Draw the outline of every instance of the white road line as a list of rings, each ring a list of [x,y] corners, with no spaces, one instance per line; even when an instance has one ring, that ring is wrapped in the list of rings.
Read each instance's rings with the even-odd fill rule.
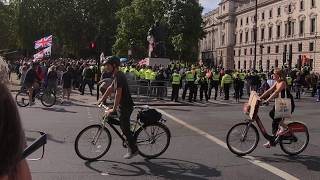
[[[160,109],[157,109],[158,111],[171,119],[177,123],[182,125],[191,130],[206,138],[224,148],[228,150],[227,144],[221,140],[208,133],[181,120],[175,117]],[[259,160],[252,156],[244,156],[243,158],[247,160],[253,164],[262,168],[284,179],[293,180],[298,180],[300,179],[278,168],[266,163]]]

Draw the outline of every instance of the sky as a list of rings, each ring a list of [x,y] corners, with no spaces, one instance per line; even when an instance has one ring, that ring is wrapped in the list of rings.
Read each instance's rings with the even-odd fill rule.
[[[202,13],[206,13],[215,8],[219,5],[217,4],[222,0],[200,0],[201,5],[204,7],[204,12]]]

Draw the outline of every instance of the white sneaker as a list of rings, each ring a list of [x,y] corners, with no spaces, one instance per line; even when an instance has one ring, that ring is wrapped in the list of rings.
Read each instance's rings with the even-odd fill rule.
[[[128,147],[128,151],[127,154],[126,154],[122,157],[125,159],[130,159],[138,155],[139,154],[138,151],[137,151],[133,153],[132,153],[130,149]]]

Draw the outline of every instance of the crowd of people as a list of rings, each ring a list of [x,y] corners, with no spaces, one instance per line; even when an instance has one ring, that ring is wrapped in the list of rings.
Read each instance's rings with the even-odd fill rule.
[[[274,83],[271,77],[274,70],[273,68],[267,72],[248,70],[232,71],[217,67],[209,67],[202,65],[188,65],[181,63],[172,63],[168,66],[156,65],[152,67],[148,66],[131,63],[121,65],[120,70],[125,73],[129,83],[133,82],[146,86],[145,82],[157,88],[153,88],[157,97],[163,98],[167,93],[168,84],[171,84],[172,89],[171,98],[172,101],[185,100],[188,92],[188,101],[191,102],[213,99],[217,101],[218,95],[225,100],[230,100],[230,91],[237,102],[246,95],[248,95],[252,90],[257,91],[261,94],[269,89]],[[37,76],[37,80],[44,87],[56,92],[59,85],[63,88],[62,100],[70,100],[71,89],[78,90],[83,96],[87,85],[92,96],[93,94],[94,84],[101,85],[104,79],[111,79],[111,74],[102,66],[99,70],[94,59],[87,60],[81,59],[78,60],[65,58],[59,58],[61,59],[49,60],[39,63],[35,70]],[[306,67],[300,70],[296,68],[290,69],[283,67],[284,71],[286,72],[287,82],[290,88],[295,94],[295,98],[300,99],[302,94],[309,92],[312,97],[318,97],[316,101],[320,101],[320,82],[319,73],[315,73]],[[20,80],[22,87],[30,86],[30,82],[28,83],[27,73],[32,65],[31,60],[23,59],[9,64],[10,72],[15,72]],[[104,88],[102,84],[101,90]]]

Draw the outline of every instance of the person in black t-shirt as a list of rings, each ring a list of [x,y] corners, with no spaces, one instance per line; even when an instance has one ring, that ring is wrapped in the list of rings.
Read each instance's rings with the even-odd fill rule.
[[[39,84],[41,80],[36,71],[36,70],[39,66],[39,64],[38,63],[34,63],[31,68],[27,71],[24,82],[24,87],[26,87],[29,93],[29,105],[32,106],[34,104],[33,99],[34,94],[37,89],[39,89]]]
[[[108,111],[107,114],[111,114],[116,112],[119,110],[120,127],[128,142],[128,153],[123,157],[126,159],[130,159],[138,154],[138,149],[135,143],[133,135],[130,129],[130,117],[133,110],[134,104],[130,94],[127,80],[124,74],[119,70],[120,62],[120,58],[114,57],[108,57],[106,62],[104,64],[110,73],[112,71],[113,80],[112,84],[108,88],[101,99],[97,102],[100,104],[106,100],[112,93],[115,89],[115,98],[113,108]]]
[[[73,76],[72,72],[72,68],[69,66],[68,68],[67,66],[67,71],[62,75],[63,89],[62,102],[61,102],[62,104],[66,94],[67,97],[67,100],[70,101],[71,88],[72,84],[72,80]]]

